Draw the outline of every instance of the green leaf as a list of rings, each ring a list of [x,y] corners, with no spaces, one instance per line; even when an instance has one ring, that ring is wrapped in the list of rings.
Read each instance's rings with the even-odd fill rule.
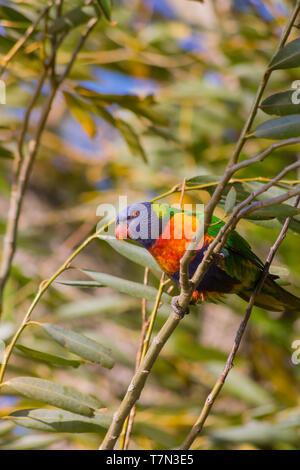
[[[111,0],[97,0],[97,2],[99,5],[99,6],[105,17],[108,21],[111,21]]]
[[[140,106],[144,107],[148,107],[156,103],[155,102],[153,95],[149,95],[142,97],[132,94],[110,94],[100,93],[94,90],[80,86],[75,87],[77,93],[93,101],[93,103],[99,104],[107,106],[108,105],[117,104],[122,107],[129,109]]]
[[[296,220],[297,219],[292,219],[289,225],[289,230],[290,230],[296,233],[300,234],[300,221]],[[280,223],[283,224],[285,220],[286,219],[280,218],[279,219]]]
[[[76,120],[80,123],[82,127],[88,135],[92,138],[94,138],[96,134],[96,125],[91,113],[92,110],[90,106],[82,100],[78,99],[75,95],[65,91],[63,91],[67,106],[70,111]]]
[[[98,433],[108,428],[112,417],[106,413],[97,413],[93,418],[86,417],[66,411],[51,409],[22,409],[12,413],[6,418],[19,426],[31,429],[42,431],[64,433],[89,433],[91,432]]]
[[[208,175],[201,175],[189,179],[185,182],[187,187],[201,186],[201,190],[208,191],[210,195],[212,195],[219,181],[220,177],[216,176]],[[225,198],[228,194],[231,188],[234,187],[236,194],[237,200],[241,201],[247,197],[251,193],[251,188],[250,191],[245,183],[235,182],[229,182],[226,186],[223,192],[222,200],[223,204],[225,202]]]
[[[286,69],[290,68],[299,67],[300,63],[300,37],[286,44],[282,49],[281,48],[271,62],[269,67],[274,70],[275,69]]]
[[[96,288],[103,287],[98,282],[92,281],[82,280],[84,281],[70,281],[67,280],[63,281],[56,281],[56,283],[64,285],[78,287],[87,288],[98,287]]]
[[[9,150],[2,146],[0,146],[0,158],[13,159],[14,157],[14,156],[13,152]]]
[[[145,117],[153,123],[160,126],[169,126],[169,121],[166,117],[154,110],[152,105],[155,104],[153,96],[149,95],[145,97],[140,97],[136,95],[132,95],[126,94],[127,95],[109,94],[102,94],[86,88],[78,86],[76,87],[76,91],[83,96],[89,99],[94,103],[106,106],[106,105],[117,104],[122,107],[128,109],[135,114],[141,116]]]
[[[138,136],[133,129],[128,123],[121,119],[116,119],[115,121],[117,129],[118,128],[127,144],[128,147],[132,154],[140,157],[145,161],[143,162],[147,162],[147,158]]]
[[[59,308],[57,314],[60,319],[73,319],[86,317],[100,314],[105,313],[111,314],[111,312],[116,313],[121,313],[126,311],[137,306],[138,301],[121,296],[116,295],[112,296],[103,296],[96,298],[85,299],[68,303]]]
[[[83,394],[73,388],[57,384],[48,380],[30,377],[16,377],[5,382],[1,387],[0,393],[21,395],[31,399],[44,402],[53,406],[86,416],[93,416],[95,410],[100,408],[103,404],[97,399]]]
[[[0,424],[0,435],[1,437],[7,434],[14,428],[14,424],[6,421],[1,421]]]
[[[292,101],[292,96],[295,92],[295,90],[288,90],[288,91],[272,95],[265,99],[260,106],[261,110],[266,113],[270,115],[277,115],[282,116],[300,113],[300,104],[294,104]]]
[[[231,213],[235,205],[237,197],[237,194],[235,189],[233,185],[227,195],[225,202],[225,207],[224,209],[226,214],[227,214]]]
[[[91,6],[84,6],[82,7],[78,7],[71,10],[56,20],[51,28],[49,29],[50,33],[59,33],[63,31],[67,31],[76,27],[83,24],[87,23],[91,18],[95,17],[95,9]]]
[[[39,323],[52,338],[68,350],[89,361],[97,363],[109,369],[113,367],[114,361],[110,354],[110,350],[104,347],[95,341],[83,335],[70,330],[58,325],[47,323]]]
[[[40,351],[29,348],[23,345],[17,344],[16,347],[19,350],[25,355],[33,358],[40,361],[53,364],[55,365],[68,366],[74,367],[76,368],[80,366],[83,362],[83,361],[76,360],[72,360]]]
[[[103,106],[101,106],[97,104],[96,106],[95,104],[95,113],[97,113],[100,117],[111,125],[111,126],[116,127],[116,123],[115,119],[111,113]]]
[[[42,449],[49,446],[54,443],[61,440],[61,436],[48,436],[37,434],[31,434],[29,435],[23,436],[10,442],[1,445],[1,450],[33,450]]]
[[[298,444],[300,436],[299,427],[299,420],[296,424],[281,422],[283,423],[272,423],[256,421],[252,421],[243,426],[238,426],[231,428],[217,430],[210,433],[211,438],[219,442],[228,442],[236,444],[239,443],[248,443],[256,445],[268,447],[278,443],[291,443]]]
[[[110,287],[123,293],[136,297],[141,298],[145,298],[148,300],[155,300],[157,295],[157,290],[153,287],[149,286],[145,286],[142,284],[127,280],[107,274],[93,271],[89,270],[82,270],[87,276],[98,282],[100,286],[105,286]],[[163,292],[162,298],[162,302],[170,305],[172,297],[167,294]]]
[[[26,27],[31,23],[31,19],[23,14],[20,10],[21,9],[12,8],[8,6],[1,5],[0,7],[0,11],[1,19],[4,19],[13,22],[19,23],[21,24],[17,27],[22,26]],[[1,40],[2,42],[2,37]]]
[[[256,128],[253,134],[255,137],[262,138],[278,140],[300,136],[300,115],[295,114],[287,116],[273,119],[272,119],[265,122]]]
[[[134,112],[135,114],[140,115],[147,118],[148,119],[154,124],[161,126],[169,126],[169,120],[164,116],[153,110],[152,108],[137,104],[138,105],[133,105],[129,106],[128,104],[127,108]]]
[[[247,215],[246,216],[247,219],[253,219],[262,220],[270,218],[295,216],[295,215],[300,213],[300,209],[291,206],[286,204],[279,204],[277,205],[270,206],[268,207],[264,207],[256,210]]]
[[[142,248],[129,242],[124,242],[117,239],[99,235],[99,239],[106,241],[113,249],[123,256],[129,259],[133,262],[138,264],[144,267],[148,267],[154,270],[161,271],[161,269],[156,262],[149,252]]]

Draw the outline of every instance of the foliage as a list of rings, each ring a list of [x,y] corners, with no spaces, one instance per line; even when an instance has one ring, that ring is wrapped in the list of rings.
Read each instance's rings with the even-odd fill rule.
[[[293,1],[279,9],[277,1],[247,2],[248,8],[232,1],[191,2],[184,0],[113,2],[102,0],[90,2],[65,0],[58,15],[53,4],[38,23],[37,19],[46,2],[1,2],[0,49],[7,98],[0,117],[0,181],[1,233],[5,233],[12,177],[24,115],[42,72],[44,59],[51,52],[51,41],[65,35],[56,52],[56,75],[62,74],[91,18],[100,18],[78,53],[73,65],[55,96],[31,172],[22,207],[15,258],[4,292],[0,336],[8,345],[38,291],[33,318],[25,325],[9,360],[0,397],[1,414],[0,445],[2,449],[57,448],[98,448],[134,372],[142,322],[142,298],[146,300],[147,315],[154,310],[161,271],[152,258],[141,248],[106,238],[102,232],[80,248],[88,234],[95,234],[97,204],[117,202],[118,194],[126,194],[130,202],[150,200],[166,193],[165,202],[178,203],[182,181],[186,177],[184,203],[207,203],[224,171],[254,99],[259,80],[272,56]],[[299,449],[299,388],[300,368],[291,361],[293,341],[299,338],[299,321],[255,308],[235,364],[203,431],[193,445],[198,449]],[[139,401],[131,435],[130,448],[174,448],[181,444],[200,412],[205,399],[224,365],[245,305],[242,300],[228,296],[224,304],[195,307],[174,332],[159,357]],[[271,64],[272,75],[240,160],[260,154],[273,141],[300,136],[299,106],[291,103],[299,62],[299,30],[293,27],[286,46],[273,57]],[[273,269],[297,296],[300,283],[299,244],[300,216],[291,199],[276,205],[260,208],[243,219],[237,227],[264,261],[270,244],[274,242],[287,216],[294,217]],[[298,158],[298,145],[280,147],[258,165],[242,168],[226,187],[214,213],[225,220],[244,199]],[[51,79],[43,84],[28,126],[24,147],[27,153],[40,121],[40,113],[51,89]],[[300,189],[296,168],[256,199],[260,201],[282,196],[289,190]],[[153,331],[157,332],[170,312],[171,295],[163,292]],[[44,283],[65,263],[64,267],[46,288]],[[77,250],[78,256],[71,266],[66,260]],[[148,285],[143,284],[144,268],[149,268]],[[31,23],[35,25],[31,35],[26,36]],[[11,51],[19,44],[19,48],[12,56]]]

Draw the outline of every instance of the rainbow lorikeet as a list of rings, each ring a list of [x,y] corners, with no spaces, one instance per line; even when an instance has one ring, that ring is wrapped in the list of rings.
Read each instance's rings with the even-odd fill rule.
[[[116,237],[122,240],[128,238],[135,241],[149,251],[163,271],[172,277],[178,287],[180,279],[179,271],[180,261],[197,229],[203,220],[204,212],[190,212],[159,203],[142,202],[132,205],[121,211],[116,220],[115,231]],[[221,256],[216,263],[212,264],[193,293],[191,303],[197,303],[206,300],[212,301],[221,300],[224,294],[233,293],[248,301],[261,275],[264,265],[252,251],[248,242],[235,231],[232,231],[223,247]],[[257,296],[255,305],[273,311],[300,312],[300,299],[285,290],[275,282],[276,276],[269,274],[263,286],[261,293]],[[189,276],[192,277],[197,267],[203,258],[204,252],[217,235],[224,222],[213,215],[211,224],[195,255],[189,265]]]

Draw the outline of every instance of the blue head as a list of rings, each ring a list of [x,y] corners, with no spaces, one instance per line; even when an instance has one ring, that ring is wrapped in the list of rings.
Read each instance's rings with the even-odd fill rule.
[[[161,234],[163,229],[163,223],[162,218],[158,216],[155,210],[153,210],[153,204],[149,202],[141,202],[129,206],[121,211],[116,218],[115,227],[115,233],[117,238],[121,240],[127,238],[134,240],[147,249],[151,247],[152,245]]]

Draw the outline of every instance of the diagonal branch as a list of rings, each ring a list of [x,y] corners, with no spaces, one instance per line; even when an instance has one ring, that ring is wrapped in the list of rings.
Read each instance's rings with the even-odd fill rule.
[[[167,320],[158,334],[154,339],[145,357],[133,378],[128,388],[127,392],[113,418],[112,422],[100,448],[103,450],[113,449],[122,429],[123,424],[130,410],[139,398],[151,369],[165,343],[178,325],[183,317],[188,308],[193,291],[213,261],[212,253],[214,249],[221,249],[228,235],[225,230],[213,247],[209,252],[210,245],[191,282],[189,279],[188,271],[189,263],[202,236],[206,231],[211,222],[211,218],[214,210],[220,199],[226,186],[233,174],[241,168],[239,165],[237,168],[232,169],[237,163],[241,151],[246,141],[248,133],[252,125],[262,96],[272,70],[268,67],[261,81],[247,120],[242,131],[234,152],[231,158],[224,175],[217,186],[211,199],[205,211],[204,223],[199,228],[189,247],[182,258],[180,264],[180,275],[181,291],[179,297],[174,298],[176,307],[171,313]],[[284,30],[274,55],[285,44],[300,9],[300,1],[297,1],[296,5],[290,17]],[[237,217],[224,225],[229,232],[234,229],[234,223],[238,221],[239,208],[235,215]],[[277,181],[278,175],[269,183],[270,187]],[[268,154],[260,157],[263,159],[273,151],[274,147],[271,146]],[[253,198],[250,202],[257,196],[252,193]],[[177,188],[176,187],[171,190],[168,194]],[[268,185],[263,186],[266,189]]]
[[[192,428],[184,442],[180,448],[182,450],[188,450],[201,431],[209,414],[211,409],[221,390],[230,371],[233,366],[233,362],[237,353],[251,314],[256,298],[259,294],[268,275],[270,267],[278,249],[285,237],[289,227],[292,217],[288,217],[285,222],[275,242],[270,250],[260,279],[256,287],[251,296],[242,321],[236,334],[235,339],[226,363],[224,370],[216,382],[211,392],[207,397],[203,408],[199,417]],[[293,206],[297,207],[300,201],[300,195]]]

